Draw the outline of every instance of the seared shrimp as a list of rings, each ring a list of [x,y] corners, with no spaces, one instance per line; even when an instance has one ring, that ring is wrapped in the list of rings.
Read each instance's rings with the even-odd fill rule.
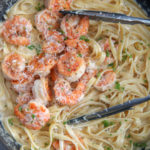
[[[111,50],[110,46],[109,41],[108,39],[103,39],[105,40],[100,40],[99,43],[102,49],[102,50],[106,52],[106,57],[103,64],[103,68],[106,68],[107,65],[113,63],[114,61],[114,60]]]
[[[49,89],[48,78],[42,78],[38,80],[35,80],[34,85],[32,88],[32,91],[34,98],[38,98],[41,99],[43,104],[45,105],[49,104],[47,103],[52,100],[52,93],[50,87]]]
[[[98,80],[95,85],[95,88],[100,91],[104,91],[112,87],[116,80],[116,73],[114,71],[110,70],[105,70],[107,71],[104,71],[100,78]]]
[[[50,114],[48,109],[43,105],[38,103],[38,101],[34,100],[35,101],[30,101],[29,103],[21,105],[22,104],[18,104],[15,108],[14,111],[15,115],[19,118],[20,122],[28,128],[30,129],[37,130],[41,129],[49,120],[50,118]]]
[[[64,76],[68,81],[73,82],[77,81],[84,73],[86,68],[86,66],[85,62],[83,58],[78,56],[76,53],[70,53],[68,52],[66,53],[60,57],[60,58],[57,65],[58,67],[58,72]]]
[[[75,146],[72,142],[68,141],[64,141],[64,150],[76,150],[76,147]],[[59,150],[60,149],[59,140],[57,140],[52,143],[53,147],[55,150]],[[81,143],[84,144],[83,139],[80,137],[78,137]],[[79,150],[80,150],[79,146],[78,149]]]
[[[12,54],[8,54],[7,57],[6,55],[2,63],[2,70],[6,78],[10,79],[11,80],[19,80],[21,79],[23,75],[23,71],[25,70],[25,59],[20,55],[16,53],[10,53]]]
[[[72,51],[76,51],[79,55],[80,57],[84,56],[82,57],[87,56],[87,55],[89,51],[89,47],[87,43],[88,42],[86,42],[82,40],[75,39],[71,40],[66,40],[65,42],[67,46],[66,50],[67,48],[67,51],[71,52]]]
[[[53,56],[47,54],[41,53],[40,55],[35,57],[28,65],[27,67],[29,72],[34,75],[45,76],[46,76],[50,73],[50,69],[52,69],[56,63],[56,58]]]
[[[40,11],[37,15],[36,13],[35,19],[35,23],[36,27],[39,31],[40,32],[41,32],[45,39],[47,39],[49,35],[48,34],[50,29],[56,28],[59,27],[59,20],[58,16],[47,9]]]
[[[32,24],[31,26],[30,20],[29,22],[26,18],[19,16],[14,16],[14,17],[10,19],[5,22],[2,30],[2,35],[3,37],[6,41],[7,42],[11,44],[18,45],[29,45],[30,43],[30,33],[32,29]]]
[[[60,79],[56,80],[54,88],[55,96],[57,102],[62,105],[66,105],[71,106],[76,104],[83,98],[84,94],[84,93],[86,86],[84,83],[80,82],[78,82],[77,87],[73,90],[71,90],[71,87],[69,82],[63,79]]]
[[[33,95],[32,97],[30,93],[24,93],[23,95],[19,95],[16,100],[17,104],[21,104],[19,105],[25,104],[32,100],[33,99]]]
[[[80,36],[85,35],[88,33],[89,24],[89,20],[88,17],[81,17],[81,18],[78,16],[74,16],[66,15],[63,19],[61,23],[61,28],[64,32],[66,37],[70,38],[68,39],[73,39],[80,38]]]
[[[45,53],[54,54],[61,53],[64,49],[65,48],[64,37],[62,34],[55,30],[50,30],[48,34],[49,34],[48,39],[44,41],[42,48]]]
[[[69,10],[70,9],[70,5],[72,1],[73,0],[45,0],[45,7],[53,12],[59,12],[57,11],[65,9]]]

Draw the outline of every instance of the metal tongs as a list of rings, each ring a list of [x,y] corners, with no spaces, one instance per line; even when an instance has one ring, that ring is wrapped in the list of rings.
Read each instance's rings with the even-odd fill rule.
[[[150,24],[150,19],[139,18],[125,15],[123,14],[116,13],[112,13],[100,11],[79,10],[69,10],[71,11],[66,10],[62,10],[59,12],[65,15],[68,14],[84,16],[88,16],[90,19],[106,21],[107,22],[119,23],[126,24],[134,25],[135,24],[144,24],[149,26]],[[101,111],[94,113],[86,115],[84,115],[80,117],[69,120],[63,123],[70,125],[74,124],[78,124],[86,122],[93,120],[94,120],[106,117],[122,112],[129,110],[133,109],[131,108],[137,105],[145,102],[150,100],[150,95],[146,96],[148,97],[134,99],[126,102],[122,104],[117,105],[109,108],[107,108]]]
[[[74,124],[78,124],[83,123],[90,121],[106,117],[119,113],[129,110],[132,110],[132,106],[133,107],[140,104],[150,100],[150,95],[147,96],[143,98],[139,98],[128,101],[122,104],[117,105],[109,108],[107,108],[101,111],[94,113],[86,115],[84,115],[80,117],[69,120],[63,123],[70,125]]]
[[[119,23],[126,24],[134,25],[135,24],[144,24],[150,26],[150,19],[139,18],[125,15],[125,14],[114,13],[99,11],[82,10],[81,10],[62,10],[59,12],[65,15],[67,14],[78,15],[83,16],[87,16],[91,19],[97,20],[101,20],[107,22]]]

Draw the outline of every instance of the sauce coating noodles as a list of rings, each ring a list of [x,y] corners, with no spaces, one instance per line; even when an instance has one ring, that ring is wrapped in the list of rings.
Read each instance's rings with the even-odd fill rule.
[[[4,80],[4,75],[0,72],[0,105],[1,119],[5,127],[12,136],[22,145],[21,150],[54,150],[53,142],[59,140],[59,149],[64,150],[65,141],[72,144],[74,149],[79,150],[133,150],[134,147],[143,147],[150,136],[150,102],[143,103],[136,107],[132,110],[124,112],[102,119],[74,126],[69,126],[64,123],[66,120],[77,117],[84,114],[98,111],[111,106],[119,104],[134,98],[143,97],[150,93],[150,32],[150,28],[143,25],[127,25],[110,23],[90,20],[88,33],[87,35],[90,52],[88,63],[97,70],[101,72],[94,77],[90,78],[87,84],[86,93],[83,99],[73,106],[61,106],[55,103],[47,107],[50,113],[50,121],[41,130],[31,130],[22,125],[14,114],[14,108],[17,95],[11,88],[9,81]],[[0,60],[1,64],[6,55],[15,52],[19,54],[25,58],[26,62],[29,62],[36,54],[38,50],[37,46],[42,45],[41,34],[36,28],[35,21],[34,19],[39,9],[43,9],[44,2],[41,0],[19,0],[8,12],[7,17],[10,18],[16,15],[24,17],[32,23],[33,28],[31,34],[31,41],[32,45],[36,45],[31,49],[27,46],[16,46],[8,43],[0,36]],[[71,4],[71,9],[76,10],[80,9],[97,10],[121,13],[133,16],[146,18],[146,16],[132,0],[74,0]],[[97,84],[106,70],[113,70],[116,74],[116,78],[114,81],[112,86],[107,90],[96,90],[99,89],[103,89],[101,87],[95,88],[95,84],[99,86],[106,83]],[[69,150],[66,147],[65,150]],[[2,27],[1,23],[0,30]]]

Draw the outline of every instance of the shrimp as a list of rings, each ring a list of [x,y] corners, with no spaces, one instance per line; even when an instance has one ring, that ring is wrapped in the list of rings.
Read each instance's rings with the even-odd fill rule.
[[[33,78],[32,77],[27,75],[28,76],[26,76],[23,78],[19,80],[13,80],[11,81],[12,87],[16,92],[21,93],[31,92],[31,91],[33,84]]]
[[[25,93],[23,94],[18,96],[16,100],[17,104],[21,104],[19,105],[23,104],[27,104],[29,101],[33,99],[33,96],[29,93]]]
[[[29,72],[34,75],[45,76],[46,76],[50,73],[50,69],[51,69],[55,66],[56,62],[56,58],[54,56],[42,53],[38,56],[37,56],[30,62],[29,63],[27,67],[28,71]]]
[[[36,14],[35,19],[35,23],[36,27],[39,31],[40,32],[41,32],[45,39],[47,39],[49,35],[49,30],[51,29],[58,28],[59,26],[59,20],[58,16],[47,9],[46,9],[44,10],[43,10]]]
[[[43,104],[46,105],[47,105],[49,101],[52,101],[52,93],[49,86],[48,82],[48,78],[42,78],[38,80],[35,80],[34,85],[32,88],[32,91],[34,98],[38,98],[41,99]]]
[[[66,40],[65,43],[67,46],[67,51],[70,51],[68,52],[72,51],[76,51],[79,55],[84,57],[88,55],[89,50],[89,46],[88,46],[87,42],[86,42],[82,40],[75,39],[71,40]]]
[[[41,129],[49,120],[50,118],[50,114],[48,109],[43,105],[39,103],[38,104],[38,100],[31,100],[29,103],[25,104],[19,104],[15,106],[14,111],[15,114],[23,125],[24,125],[28,128],[30,129],[37,130]]]
[[[76,150],[76,148],[74,144],[72,142],[68,141],[64,141],[64,150]],[[52,145],[54,149],[55,150],[59,150],[60,146],[59,140],[57,140],[53,142]],[[78,137],[81,143],[84,145],[83,139],[80,137]],[[79,146],[78,149],[79,150],[80,150]]]
[[[103,72],[101,76],[97,81],[94,86],[97,90],[102,91],[104,91],[112,87],[116,80],[116,73],[112,70],[107,70]]]
[[[68,81],[61,78],[60,78],[56,80],[54,88],[55,96],[57,102],[62,105],[66,105],[71,106],[76,104],[84,97],[84,93],[86,86],[84,83],[80,82],[78,82],[77,87],[73,90],[71,90],[71,87],[69,82]]]
[[[43,44],[42,48],[45,53],[54,54],[61,53],[64,49],[65,48],[64,37],[62,34],[55,30],[51,30],[50,32],[49,30],[49,35],[48,39],[43,42]]]
[[[53,12],[58,12],[60,10],[64,9],[69,10],[70,9],[70,5],[73,0],[45,0],[45,7]]]
[[[32,25],[26,18],[19,16],[14,16],[14,17],[10,19],[5,22],[2,30],[2,35],[5,41],[11,44],[16,45],[21,45],[25,46],[30,44],[30,42],[31,34],[30,34],[32,30]]]
[[[57,65],[58,69],[58,72],[65,77],[68,81],[73,82],[77,81],[84,73],[86,68],[86,66],[85,62],[83,58],[78,56],[76,53],[70,53],[68,52],[66,53],[60,57],[60,58]]]
[[[16,53],[11,53],[6,56],[5,57],[2,63],[2,70],[4,74],[4,75],[7,79],[14,80],[18,80],[22,78],[23,76],[23,72],[25,69],[25,59],[20,55]]]
[[[111,50],[110,46],[109,41],[108,39],[103,39],[105,40],[100,40],[99,43],[102,49],[102,50],[106,52],[106,57],[103,64],[103,68],[106,68],[107,65],[113,63],[114,61],[114,60]]]
[[[86,35],[88,33],[89,23],[89,18],[87,17],[82,17],[76,16],[66,15],[63,19],[61,23],[61,28],[64,32],[66,37],[68,37],[70,39],[76,39],[81,37],[79,36]]]

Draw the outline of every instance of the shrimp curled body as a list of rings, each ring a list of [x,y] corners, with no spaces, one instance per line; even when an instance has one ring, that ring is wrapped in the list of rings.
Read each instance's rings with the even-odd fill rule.
[[[19,16],[14,16],[14,17],[10,19],[5,22],[3,27],[2,34],[3,37],[6,41],[7,42],[11,44],[18,45],[29,45],[30,43],[30,33],[32,29],[32,25],[31,24],[26,18]]]
[[[32,101],[31,101],[27,104],[21,105],[19,104],[15,107],[14,112],[17,117],[18,117],[22,124],[26,126],[26,127],[30,129],[37,130],[41,129],[49,120],[50,118],[50,114],[48,109],[43,105],[38,103],[38,101],[34,100]]]
[[[75,81],[79,80],[84,73],[86,68],[86,66],[85,62],[83,58],[79,57],[78,56],[76,53],[70,53],[68,52],[66,53],[60,57],[60,58],[57,65],[58,67],[58,72],[64,76],[67,80],[71,82],[75,82]]]
[[[71,106],[76,104],[77,103],[83,98],[85,89],[86,88],[85,84],[84,84],[81,82],[79,82],[76,88],[72,91],[71,88],[70,83],[67,81],[63,79],[58,79],[56,82],[55,87],[54,85],[54,89],[56,100],[57,102],[62,105],[66,105]]]

